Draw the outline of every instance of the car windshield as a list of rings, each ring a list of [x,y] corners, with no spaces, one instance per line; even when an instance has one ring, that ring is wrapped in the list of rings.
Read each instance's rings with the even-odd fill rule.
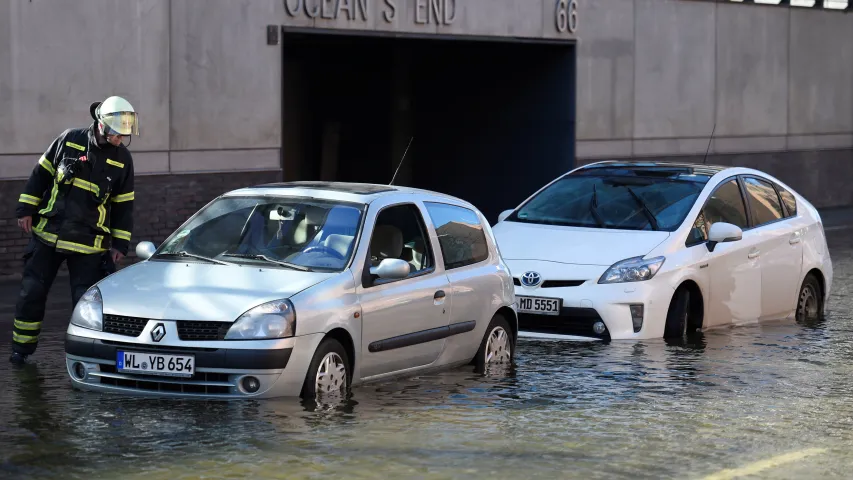
[[[537,194],[519,209],[507,218],[508,221],[553,225],[634,230],[650,230],[673,231],[680,226],[707,181],[708,177],[652,174],[627,174],[614,170],[596,172],[586,172],[564,176]]]
[[[364,205],[288,197],[221,197],[204,208],[186,225],[167,240],[155,257],[162,259],[192,257],[215,262],[265,264],[272,267],[302,270],[339,271],[346,268],[353,253],[355,239],[360,228]]]

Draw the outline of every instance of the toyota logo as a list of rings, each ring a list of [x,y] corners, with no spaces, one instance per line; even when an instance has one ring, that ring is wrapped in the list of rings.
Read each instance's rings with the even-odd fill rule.
[[[166,333],[166,329],[164,323],[158,323],[152,330],[150,334],[153,341],[155,342],[159,342],[165,337]]]
[[[521,277],[521,282],[524,286],[528,287],[532,287],[536,286],[540,283],[541,279],[541,275],[536,272],[530,271],[525,273]]]

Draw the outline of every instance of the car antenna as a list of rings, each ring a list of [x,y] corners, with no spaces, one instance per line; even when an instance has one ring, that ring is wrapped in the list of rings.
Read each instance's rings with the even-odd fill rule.
[[[391,181],[388,185],[393,185],[393,183],[402,164],[404,160],[408,150],[413,140],[413,136],[412,136],[409,143],[406,148],[399,164]]]
[[[703,164],[706,164],[708,152],[709,152],[711,144],[715,131],[716,123],[714,123],[714,125],[711,136],[709,140],[709,144],[707,148],[706,153],[703,160]]]

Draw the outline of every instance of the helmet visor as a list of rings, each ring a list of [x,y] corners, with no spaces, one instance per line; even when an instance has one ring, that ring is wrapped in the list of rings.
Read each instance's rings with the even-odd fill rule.
[[[108,131],[106,133],[113,135],[139,135],[139,127],[138,114],[135,112],[117,112],[102,116],[101,121],[108,127]]]

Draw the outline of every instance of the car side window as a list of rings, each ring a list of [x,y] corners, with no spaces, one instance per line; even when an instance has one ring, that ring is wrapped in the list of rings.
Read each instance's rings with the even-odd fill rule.
[[[381,211],[378,216],[372,233],[369,253],[370,267],[377,267],[384,260],[389,258],[406,260],[410,266],[410,276],[419,274],[434,267],[434,259],[426,232],[425,223],[418,207],[413,204],[404,204],[389,207]]]
[[[731,179],[718,187],[708,199],[696,219],[687,241],[685,245],[690,246],[703,243],[708,240],[708,235],[713,224],[719,222],[724,222],[732,224],[744,229],[748,227],[746,210],[741,192],[736,179]]]
[[[795,198],[793,194],[777,184],[776,187],[780,194],[782,201],[786,207],[787,213],[786,217],[795,217],[797,214],[797,203]]]
[[[754,226],[758,227],[771,222],[784,218],[784,215],[781,202],[776,191],[771,183],[754,177],[746,177],[745,182],[746,190],[749,197],[750,211],[754,222]]]
[[[442,252],[443,259],[447,270],[455,269],[485,261],[489,257],[488,245],[483,226],[477,214],[470,209],[442,203],[424,202],[436,230]]]

